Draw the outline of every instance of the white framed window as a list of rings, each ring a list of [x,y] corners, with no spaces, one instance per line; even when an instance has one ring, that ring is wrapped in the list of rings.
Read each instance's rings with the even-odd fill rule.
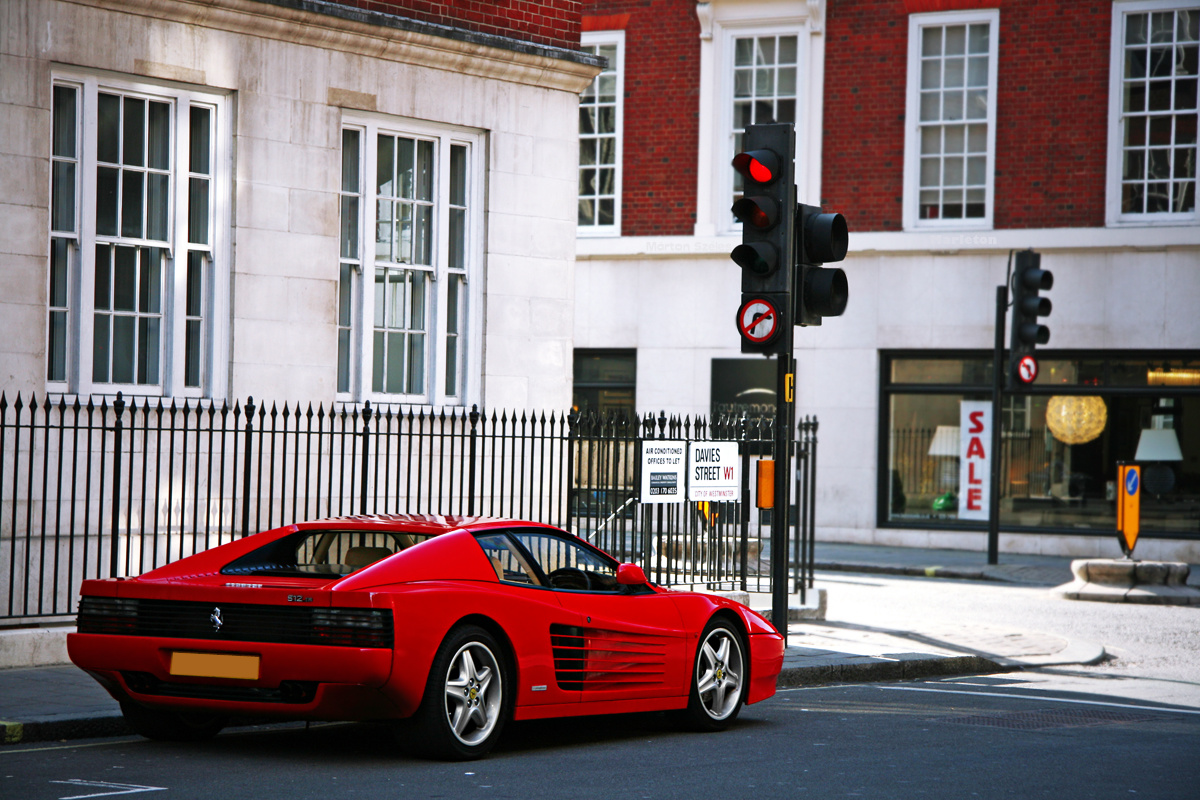
[[[824,67],[823,3],[797,3],[792,0],[715,0],[695,6],[700,28],[700,74],[696,219],[695,236],[737,236],[742,228],[730,211],[734,199],[741,194],[740,175],[730,166],[748,123],[794,122],[796,133],[796,185],[801,202],[820,203],[821,134]]]
[[[62,71],[52,78],[51,204],[47,347],[47,389],[54,392],[178,396],[223,396],[226,386],[228,296],[215,272],[228,276],[229,187],[232,132],[227,96],[141,81]]]
[[[586,32],[581,35],[581,51],[608,58],[608,65],[580,96],[579,119],[579,185],[578,234],[583,235],[620,235],[624,78],[624,31],[602,32]]]
[[[484,146],[481,132],[416,121],[365,115],[348,115],[344,118],[340,194],[340,243],[337,316],[338,344],[338,394],[344,400],[441,405],[457,405],[479,401],[483,241]]]
[[[1108,170],[1107,222],[1114,225],[1191,224],[1196,223],[1197,145],[1197,85],[1200,63],[1200,6],[1160,1],[1114,3],[1110,84],[1110,132]]]
[[[746,127],[754,124],[795,123],[797,114],[799,47],[800,37],[796,31],[739,34],[734,32],[730,38],[733,61],[731,67],[733,86],[731,101],[732,120],[729,159],[743,150],[743,139]],[[732,190],[728,196],[728,206],[732,205],[743,194],[743,179],[741,173],[731,169]]]
[[[903,218],[905,228],[992,228],[994,200],[996,95],[999,27],[999,10],[991,10],[910,15],[909,24]]]

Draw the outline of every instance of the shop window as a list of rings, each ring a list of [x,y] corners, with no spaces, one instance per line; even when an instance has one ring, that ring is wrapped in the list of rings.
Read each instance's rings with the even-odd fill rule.
[[[632,419],[635,415],[636,361],[636,350],[584,350],[575,350],[574,364],[573,412],[623,416]]]
[[[1158,354],[1146,358],[1089,354],[1081,356],[1047,354],[1039,381],[1027,392],[1005,396],[1000,415],[1000,521],[1002,528],[1107,535],[1114,531],[1117,463],[1137,461],[1154,480],[1143,480],[1142,531],[1148,535],[1200,536],[1200,359]],[[990,401],[990,386],[982,382],[972,385],[959,380],[965,374],[984,374],[974,366],[987,360],[982,354],[934,356],[923,354],[911,357],[885,355],[882,361],[883,404],[887,428],[880,440],[880,525],[961,528],[982,528],[979,515],[963,514],[963,451],[964,401]]]

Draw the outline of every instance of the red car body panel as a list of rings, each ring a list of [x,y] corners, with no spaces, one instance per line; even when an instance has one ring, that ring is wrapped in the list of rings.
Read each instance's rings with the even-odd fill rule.
[[[518,719],[685,708],[700,634],[716,613],[726,616],[746,636],[750,674],[746,702],[755,703],[773,695],[783,656],[782,638],[766,620],[746,607],[719,596],[642,587],[642,593],[571,591],[503,581],[474,536],[484,531],[537,530],[579,541],[551,527],[523,521],[400,516],[357,517],[302,523],[251,536],[181,560],[138,577],[84,581],[81,591],[80,632],[67,636],[71,660],[91,674],[116,698],[162,709],[203,709],[237,715],[283,719],[360,720],[408,717],[418,709],[438,646],[457,625],[467,621],[490,629],[505,650],[516,687],[514,716]],[[340,578],[230,573],[234,562],[286,537],[327,530],[431,537]],[[315,619],[319,608],[334,614],[391,614],[390,646],[353,646],[306,642],[221,640],[222,631],[247,615],[276,613]],[[258,669],[256,679],[171,674],[173,653],[252,657]],[[586,664],[577,682],[560,681],[552,636],[561,634],[582,647]],[[145,615],[158,606],[185,609],[187,631],[176,632],[171,618],[152,634],[135,633],[124,613]],[[94,617],[83,614],[83,601],[94,607],[116,610]],[[208,618],[229,618],[230,624],[210,632]],[[352,635],[354,623],[331,631],[334,638]],[[136,603],[139,611],[127,613],[125,603]]]

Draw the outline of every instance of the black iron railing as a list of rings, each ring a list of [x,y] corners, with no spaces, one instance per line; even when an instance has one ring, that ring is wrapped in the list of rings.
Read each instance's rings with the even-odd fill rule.
[[[754,461],[771,453],[770,420],[622,418],[522,412],[482,413],[478,409],[376,408],[371,406],[244,403],[117,398],[12,400],[0,393],[0,610],[0,620],[25,621],[75,614],[79,582],[85,578],[135,575],[245,535],[302,520],[356,514],[421,513],[468,516],[483,515],[542,521],[572,530],[623,560],[639,563],[659,583],[769,591],[769,531],[753,508],[750,487]],[[742,498],[736,503],[645,505],[638,502],[638,452],[642,440],[737,441],[742,455]],[[807,419],[799,426],[791,587],[803,591],[811,582],[816,421]]]

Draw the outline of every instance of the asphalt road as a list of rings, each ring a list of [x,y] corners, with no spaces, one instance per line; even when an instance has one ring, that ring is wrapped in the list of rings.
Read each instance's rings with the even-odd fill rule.
[[[1200,711],[1115,703],[1098,697],[1049,691],[1018,674],[931,682],[825,687],[787,691],[744,712],[740,725],[722,734],[681,734],[661,714],[516,724],[491,758],[461,765],[418,761],[399,753],[384,729],[370,724],[233,730],[205,744],[164,744],[134,738],[12,747],[0,751],[0,797],[29,800],[115,796],[178,798],[256,797],[266,800],[326,797],[347,798],[795,798],[799,797],[938,798],[1194,798],[1200,781]]]
[[[831,593],[827,623],[891,630],[930,640],[955,629],[1015,628],[1094,640],[1114,655],[1095,666],[1052,667],[1004,674],[920,682],[820,687],[786,691],[745,711],[733,730],[710,735],[679,732],[665,714],[519,723],[509,727],[498,749],[484,761],[453,765],[415,760],[399,750],[383,725],[282,726],[231,730],[203,744],[168,744],[129,738],[0,747],[0,798],[19,800],[80,800],[91,797],[225,798],[534,798],[972,798],[1196,798],[1200,792],[1200,609],[1082,603],[1051,598],[1045,588],[941,580],[822,575],[818,579]]]

